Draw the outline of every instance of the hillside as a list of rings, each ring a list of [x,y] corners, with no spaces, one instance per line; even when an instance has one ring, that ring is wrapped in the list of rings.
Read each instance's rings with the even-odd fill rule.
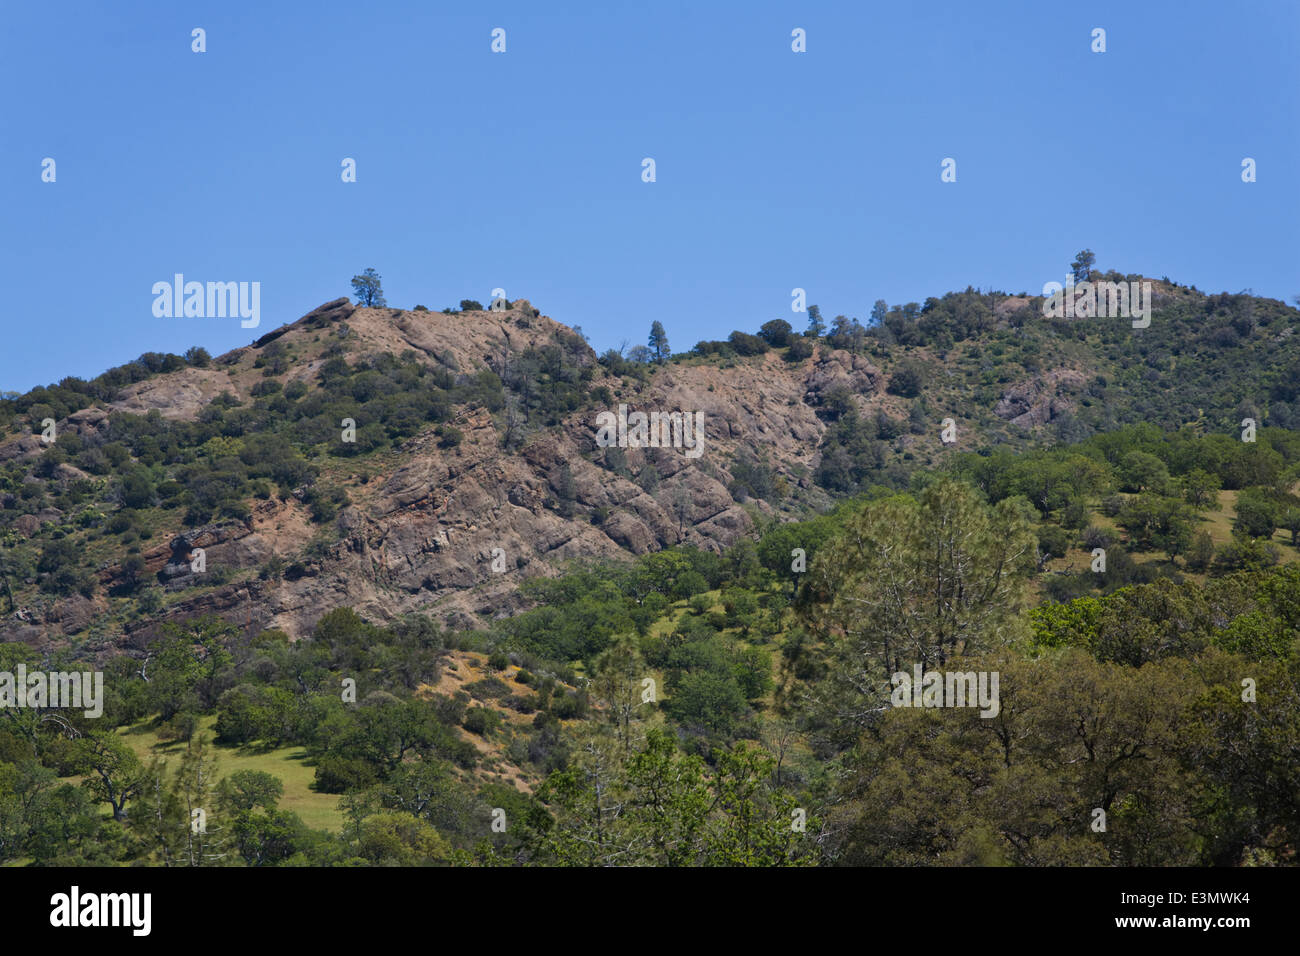
[[[1242,417],[1288,428],[1296,421],[1300,361],[1295,308],[1245,295],[1209,296],[1161,279],[1150,329],[1134,330],[1122,319],[1045,320],[1038,298],[969,291],[889,309],[873,329],[842,317],[818,340],[795,335],[777,349],[753,335],[700,346],[659,365],[596,355],[578,335],[519,300],[508,311],[451,313],[356,308],[341,298],[212,361],[150,355],[87,384],[71,380],[0,403],[0,533],[5,539],[6,614],[0,635],[39,647],[73,643],[103,652],[148,644],[160,622],[212,611],[245,628],[275,628],[300,637],[328,610],[345,604],[378,621],[420,609],[460,628],[519,610],[518,583],[575,559],[641,554],[682,543],[718,551],[773,514],[809,515],[873,483],[905,488],[911,473],[961,451],[1067,442],[1132,422],[1232,435]],[[621,403],[635,409],[694,410],[705,415],[705,453],[696,460],[670,449],[597,448],[594,415]],[[183,557],[197,547],[206,551],[206,571],[193,574]],[[45,418],[55,419],[57,440],[51,448],[39,438]],[[940,422],[953,418],[956,443],[940,441]],[[344,418],[355,422],[355,442],[342,441]]]
[[[662,328],[646,348],[596,355],[581,336],[520,300],[501,311],[364,308],[336,299],[224,356],[146,354],[89,382],[71,379],[0,402],[0,567],[5,595],[0,672],[92,663],[105,679],[102,715],[5,708],[0,742],[0,863],[182,863],[183,804],[211,808],[202,853],[220,865],[507,864],[584,865],[989,864],[1234,865],[1295,859],[1295,672],[1300,641],[1300,441],[1294,308],[1247,295],[1211,296],[1161,280],[1149,329],[1107,319],[1044,320],[1040,298],[968,291],[890,308],[879,302],[870,327],[842,315],[803,336],[779,319],[668,356]],[[913,711],[889,689],[899,672],[947,665],[1003,678],[987,710]],[[679,414],[675,448],[610,444],[639,412]],[[1108,813],[1114,836],[1099,840],[1086,820]],[[1242,674],[1261,705],[1243,713]]]

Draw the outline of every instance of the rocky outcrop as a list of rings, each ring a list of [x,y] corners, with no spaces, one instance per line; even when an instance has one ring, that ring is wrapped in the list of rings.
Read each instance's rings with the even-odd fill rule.
[[[842,350],[823,350],[804,378],[805,390],[804,399],[811,405],[821,405],[827,396],[836,390],[844,390],[853,395],[868,396],[878,392],[882,375],[866,356]]]
[[[625,559],[682,543],[719,551],[751,531],[755,515],[774,515],[777,509],[763,500],[738,501],[729,490],[735,460],[760,461],[812,508],[829,501],[810,481],[826,426],[818,411],[831,400],[857,403],[865,412],[892,400],[883,394],[884,373],[866,356],[822,345],[806,360],[789,364],[776,352],[738,362],[690,361],[659,366],[645,382],[607,376],[589,349],[570,349],[578,362],[592,368],[591,394],[607,394],[610,407],[703,415],[703,453],[689,458],[681,448],[598,448],[592,406],[550,428],[528,431],[522,445],[503,451],[501,423],[481,405],[460,406],[452,423],[462,438],[451,446],[430,428],[405,442],[395,453],[357,461],[326,459],[330,479],[346,488],[350,501],[329,528],[313,523],[299,494],[250,502],[251,518],[177,529],[124,570],[123,555],[98,571],[103,592],[130,594],[139,580],[164,586],[168,619],[215,613],[244,628],[277,628],[301,638],[330,610],[344,604],[377,621],[416,611],[435,615],[450,627],[469,627],[522,608],[518,585],[529,577],[558,574],[572,560]],[[333,355],[361,364],[380,354],[406,354],[459,377],[497,368],[528,348],[575,341],[572,332],[518,299],[505,311],[450,314],[356,307],[340,297],[201,368],[190,367],[129,386],[107,407],[76,411],[60,427],[74,429],[90,444],[100,444],[113,409],[192,420],[222,391],[244,398],[269,377],[312,384]],[[161,620],[135,622],[111,639],[89,621],[102,609],[73,601],[6,621],[0,629],[9,638],[45,642],[73,635],[142,648],[157,636]],[[1052,420],[1083,376],[1059,371],[1006,391],[997,414],[1027,425]],[[10,527],[28,539],[65,520],[61,512],[20,516]],[[42,453],[37,436],[23,435],[0,444],[0,460]],[[86,476],[72,465],[59,465],[65,484]],[[195,551],[203,548],[207,570],[194,571]],[[19,497],[11,491],[0,507],[20,507]]]
[[[1009,388],[1004,392],[994,409],[995,414],[1015,425],[1025,428],[1030,428],[1046,424],[1074,408],[1073,393],[1087,381],[1083,374],[1071,369],[1057,369]]]

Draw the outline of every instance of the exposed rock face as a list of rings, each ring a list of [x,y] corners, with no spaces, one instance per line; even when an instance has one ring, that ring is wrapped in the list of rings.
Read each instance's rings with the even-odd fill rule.
[[[225,373],[216,369],[191,367],[134,384],[123,389],[118,399],[110,404],[109,408],[143,415],[155,409],[165,418],[187,420],[197,417],[198,413],[222,392],[229,391],[242,398]]]
[[[0,465],[16,459],[33,457],[40,454],[45,447],[37,435],[28,434],[14,437],[0,443]]]
[[[995,407],[994,413],[1020,427],[1029,428],[1049,423],[1065,412],[1074,409],[1074,403],[1070,397],[1074,390],[1083,385],[1086,380],[1084,375],[1072,369],[1057,369],[1028,381],[1020,383],[1006,390]]]
[[[259,542],[243,543],[252,533],[252,529],[243,522],[231,522],[212,524],[188,531],[171,539],[169,559],[157,573],[158,580],[169,587],[186,587],[202,582],[196,579],[206,572],[192,569],[199,549],[203,549],[203,564],[233,570],[255,566],[270,555],[270,550]]]
[[[168,592],[168,619],[215,613],[245,628],[278,628],[300,638],[328,611],[346,604],[371,619],[388,620],[412,610],[432,614],[450,626],[467,627],[522,608],[517,586],[528,577],[555,574],[570,559],[622,559],[682,543],[719,551],[752,530],[753,514],[775,514],[765,501],[738,501],[728,489],[736,455],[760,459],[813,507],[827,500],[806,478],[817,465],[825,424],[816,411],[831,396],[846,397],[866,410],[892,401],[882,391],[883,374],[866,356],[820,346],[809,360],[788,364],[775,352],[728,366],[690,362],[659,367],[644,385],[596,372],[591,388],[608,388],[613,412],[620,402],[644,411],[703,413],[703,453],[692,459],[679,448],[599,448],[592,407],[549,429],[529,432],[521,448],[503,451],[501,426],[483,407],[460,407],[454,424],[463,437],[455,447],[443,447],[429,429],[412,438],[361,481],[342,460],[326,463],[351,498],[330,529],[315,525],[299,497],[251,502],[252,517],[193,529],[171,528],[173,538],[143,553],[143,579],[160,581]],[[353,364],[378,353],[415,353],[417,359],[460,376],[500,367],[503,357],[573,334],[520,299],[505,311],[450,314],[355,307],[342,297],[214,361],[210,368],[187,368],[126,387],[108,407],[79,410],[60,423],[92,446],[104,443],[111,411],[158,412],[169,419],[192,420],[223,391],[245,400],[270,371],[283,382],[314,382],[323,363],[323,338]],[[8,615],[0,624],[0,636],[48,648],[76,635],[108,654],[121,647],[144,647],[157,636],[162,619],[107,625],[100,621],[111,605],[74,596]],[[1000,416],[1027,427],[1048,422],[1066,408],[1083,375],[1060,369],[1006,391],[996,409]],[[0,442],[0,462],[40,456],[46,448],[36,435],[20,435]],[[27,539],[68,518],[49,509],[19,517],[11,527]],[[102,590],[111,592],[130,582],[121,564],[98,569]],[[59,465],[58,478],[66,484],[88,476],[73,465]],[[269,365],[289,352],[309,357],[281,370]],[[196,548],[204,549],[207,571],[195,573],[190,565]],[[21,507],[18,494],[8,493],[0,507]],[[504,555],[504,570],[492,570],[496,555]],[[589,349],[578,361],[597,365]]]
[[[846,389],[850,394],[868,396],[878,392],[881,375],[879,371],[864,355],[854,354],[844,350],[837,350],[827,353],[823,352],[821,357],[814,362],[805,380],[806,389],[805,398],[811,404],[820,405],[827,395],[836,389]]]

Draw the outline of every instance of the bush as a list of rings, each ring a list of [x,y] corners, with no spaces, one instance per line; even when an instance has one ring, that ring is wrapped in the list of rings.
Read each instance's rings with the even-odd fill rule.
[[[186,350],[184,354],[184,358],[187,363],[193,367],[204,368],[208,367],[212,358],[209,352],[204,348],[197,345]]]
[[[814,346],[811,340],[805,336],[793,335],[789,339],[789,347],[785,359],[790,362],[797,362],[805,360],[814,354]]]
[[[1081,500],[1075,499],[1068,503],[1062,512],[1061,523],[1063,527],[1072,530],[1082,529],[1087,523],[1089,514],[1088,506]]]
[[[319,792],[335,794],[341,794],[352,790],[365,789],[378,782],[378,777],[373,767],[364,760],[336,755],[327,755],[320,758],[316,769],[315,780],[315,789]]]
[[[466,685],[465,690],[470,694],[472,698],[478,700],[499,699],[507,697],[511,694],[511,687],[497,677],[489,677],[482,680],[476,681]]]
[[[1185,557],[1187,566],[1190,570],[1201,571],[1209,567],[1214,558],[1214,548],[1212,539],[1208,532],[1200,531],[1194,536],[1189,549]]]
[[[766,341],[757,336],[738,331],[733,331],[728,338],[728,342],[737,354],[743,356],[753,356],[760,355],[768,351],[770,347]]]
[[[1085,529],[1082,538],[1083,547],[1089,551],[1097,548],[1105,548],[1110,547],[1114,539],[1109,531],[1094,526],[1090,526]]]
[[[1065,529],[1053,524],[1044,524],[1038,531],[1039,550],[1043,553],[1045,557],[1056,558],[1064,557],[1069,545],[1069,536]]]
[[[891,377],[886,390],[890,393],[904,397],[911,398],[917,397],[921,392],[923,385],[923,378],[920,368],[914,364],[908,363],[899,368]]]
[[[475,707],[466,711],[462,726],[466,730],[484,737],[490,737],[501,724],[501,716],[496,711],[482,707]]]
[[[585,697],[564,692],[563,688],[557,688],[557,697],[553,698],[551,709],[552,714],[558,719],[574,719],[584,717],[587,711],[587,703]]]
[[[1216,568],[1222,571],[1249,570],[1258,570],[1276,565],[1280,557],[1278,549],[1270,543],[1261,539],[1238,539],[1217,549],[1214,561]]]
[[[703,356],[717,355],[724,358],[735,358],[736,352],[729,342],[718,340],[702,340],[695,345],[694,351]]]
[[[759,336],[773,348],[779,348],[788,346],[792,331],[792,327],[789,322],[781,319],[775,319],[763,324],[759,331]]]

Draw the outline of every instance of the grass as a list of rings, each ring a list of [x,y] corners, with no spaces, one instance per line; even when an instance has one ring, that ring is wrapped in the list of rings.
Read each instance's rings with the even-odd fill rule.
[[[219,776],[223,778],[239,770],[263,771],[277,777],[283,785],[285,791],[278,808],[296,812],[308,827],[339,833],[343,825],[343,815],[337,808],[339,795],[318,793],[310,788],[315,776],[315,768],[308,765],[306,750],[300,746],[284,747],[266,751],[240,746],[214,745]],[[118,731],[145,764],[155,757],[167,759],[170,771],[175,769],[186,746],[183,742],[160,741],[151,719]],[[199,731],[210,738],[214,736],[215,714],[200,718]]]
[[[1220,490],[1218,494],[1219,511],[1206,510],[1199,512],[1195,520],[1194,532],[1207,531],[1216,549],[1233,541],[1232,529],[1236,514],[1237,490]],[[1079,572],[1088,570],[1092,559],[1090,552],[1072,546],[1063,558],[1050,560],[1047,565],[1049,570]],[[1279,529],[1270,540],[1279,553],[1279,566],[1300,562],[1300,550],[1292,546],[1290,532]],[[1119,541],[1125,541],[1127,535],[1114,519],[1094,510],[1089,514],[1089,524],[1108,531]],[[1137,564],[1156,563],[1169,564],[1166,555],[1158,551],[1131,551],[1131,556]],[[1189,579],[1204,585],[1210,574],[1189,571],[1183,563],[1177,563],[1177,570]],[[1041,601],[1045,595],[1041,580],[1035,582],[1036,599]]]

